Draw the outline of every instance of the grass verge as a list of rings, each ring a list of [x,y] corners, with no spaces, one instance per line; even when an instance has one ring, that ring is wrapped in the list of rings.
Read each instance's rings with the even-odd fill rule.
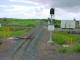
[[[73,47],[67,47],[69,48],[64,47],[60,47],[58,50],[59,53],[66,53],[70,54],[78,52],[76,53],[80,53],[80,44],[76,44],[78,45],[74,45]]]
[[[72,42],[80,42],[80,36],[75,34],[70,34],[66,32],[61,32],[55,31],[53,34],[53,39],[57,44],[61,45],[67,43],[70,38],[72,38]]]

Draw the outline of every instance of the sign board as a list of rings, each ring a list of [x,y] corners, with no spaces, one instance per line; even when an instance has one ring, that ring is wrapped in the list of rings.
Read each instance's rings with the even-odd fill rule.
[[[53,31],[54,29],[54,25],[48,25],[48,29],[49,31]]]
[[[61,28],[75,28],[75,21],[73,20],[62,20],[61,23]]]
[[[0,26],[1,28],[1,23]]]

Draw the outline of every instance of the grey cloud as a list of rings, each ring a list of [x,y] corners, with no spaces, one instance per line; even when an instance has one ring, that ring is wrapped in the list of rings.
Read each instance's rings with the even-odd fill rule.
[[[74,7],[78,5],[80,5],[80,0],[52,0],[51,5],[52,6],[65,8],[69,8]]]
[[[47,3],[51,9],[51,7],[56,8],[61,8],[71,12],[79,12],[80,8],[79,10],[80,6],[80,0],[30,0],[33,1],[46,5]]]
[[[51,5],[51,7],[60,8],[64,9],[71,12],[79,12],[80,8],[79,10],[80,6],[80,0],[52,0],[50,7]]]

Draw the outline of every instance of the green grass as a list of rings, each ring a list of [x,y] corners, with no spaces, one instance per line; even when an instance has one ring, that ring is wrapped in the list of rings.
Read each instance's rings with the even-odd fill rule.
[[[13,31],[15,32],[12,31],[9,33],[10,37],[14,37],[21,36],[27,33],[28,32],[24,33],[26,32],[17,32]],[[0,38],[3,38],[3,33],[4,32],[0,31]],[[7,38],[7,33],[6,31],[5,37]]]
[[[63,47],[60,47],[58,50],[59,53],[65,53],[70,54],[78,52],[80,52],[80,44],[76,44],[78,45],[73,45],[75,46],[67,48]]]
[[[6,27],[0,27],[0,31],[3,31],[5,28]]]
[[[6,22],[2,20],[4,19],[0,19],[0,23],[6,23],[9,25],[13,25],[26,26],[35,26],[39,25],[39,21],[36,19],[7,19],[7,21]]]
[[[25,34],[32,29],[30,28],[32,27],[23,28],[19,28],[15,27],[17,28],[10,27],[9,31],[10,30],[9,36],[10,34],[10,37],[16,36],[14,37],[20,36]],[[0,30],[0,38],[3,38],[3,32],[5,29],[6,39],[7,37],[7,28],[3,27],[1,27]]]
[[[60,47],[59,49],[58,47],[58,52],[61,53],[73,54],[75,51],[74,52],[73,48],[69,47],[71,48],[64,47]]]
[[[67,52],[67,48],[63,47],[60,47],[58,50],[59,53],[66,53]]]
[[[73,46],[73,51],[78,52],[80,52],[80,44],[76,45]]]
[[[60,45],[68,43],[68,41],[71,37],[72,38],[72,42],[76,42],[80,43],[80,36],[75,34],[72,34],[65,32],[54,31],[53,34],[53,39],[55,42],[55,43]],[[76,52],[80,52],[80,44],[75,44],[71,47],[62,47],[61,45],[61,47],[57,49],[59,53],[64,53],[71,54]]]
[[[15,36],[16,38],[17,36],[21,36],[25,34],[25,32],[10,32],[10,36]],[[27,32],[26,32],[27,33]]]
[[[80,36],[79,35],[71,34],[70,34],[66,32],[61,32],[55,31],[53,34],[53,39],[56,43],[61,45],[65,43],[71,38],[72,38],[72,41],[75,42],[80,42]]]
[[[21,36],[21,35],[24,35],[26,33],[31,30],[30,29],[32,29],[32,27],[37,26],[39,25],[39,21],[37,19],[7,19],[7,21],[6,22],[3,19],[0,19],[0,23],[4,24],[3,23],[6,23],[7,25],[29,26],[24,28],[24,27],[9,27],[10,28],[10,37],[12,37],[12,36]],[[0,38],[3,38],[3,30],[6,30],[6,32],[7,32],[7,28],[6,27],[2,27],[0,28]],[[7,35],[6,36],[7,37]],[[7,33],[6,33],[7,34]]]
[[[12,31],[25,31],[23,30],[27,31],[31,29],[33,27],[20,27],[22,28],[18,27],[9,27],[9,30]],[[6,30],[7,32],[7,27],[0,27],[0,31],[2,31]]]

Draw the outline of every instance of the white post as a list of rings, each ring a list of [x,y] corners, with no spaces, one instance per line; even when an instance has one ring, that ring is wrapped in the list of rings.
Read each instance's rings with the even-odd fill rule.
[[[50,31],[50,38],[48,42],[50,43],[53,42],[52,37],[52,31]]]
[[[52,40],[53,34],[51,30],[50,33],[50,38],[48,42],[51,43],[53,42],[53,38]],[[51,16],[51,26],[52,24],[52,14]]]

